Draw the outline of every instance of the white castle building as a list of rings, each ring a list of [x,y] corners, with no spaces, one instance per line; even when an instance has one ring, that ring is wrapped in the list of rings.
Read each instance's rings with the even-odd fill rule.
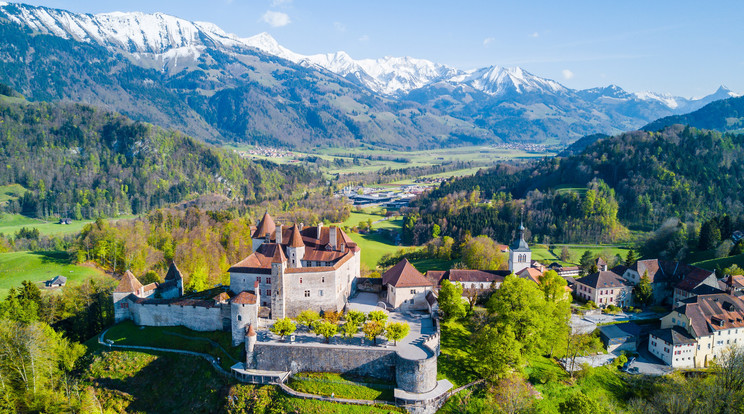
[[[175,264],[171,264],[163,283],[152,283],[144,286],[127,270],[113,294],[116,322],[131,319],[136,325],[153,326],[182,326],[199,331],[231,330],[234,345],[243,342],[247,331],[252,325],[257,327],[260,313],[275,319],[294,316],[307,309],[322,311],[341,311],[352,291],[354,281],[360,274],[360,248],[339,228],[319,225],[311,227],[295,226],[287,228],[276,224],[267,212],[252,235],[253,253],[230,268],[230,286],[220,286],[204,291],[184,295],[182,275]]]
[[[321,224],[309,227],[295,225],[289,228],[277,225],[267,212],[258,225],[252,236],[253,244],[253,253],[229,269],[231,288],[236,292],[250,289],[257,284],[262,295],[261,306],[270,308],[272,319],[295,316],[302,311],[308,309],[320,311],[341,311],[352,291],[354,280],[360,276],[360,248],[338,227],[325,227]]]

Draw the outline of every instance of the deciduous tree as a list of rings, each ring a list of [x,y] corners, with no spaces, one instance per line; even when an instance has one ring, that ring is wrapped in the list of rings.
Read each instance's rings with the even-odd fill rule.
[[[438,297],[439,309],[443,312],[445,319],[455,318],[459,318],[465,315],[465,308],[462,298],[463,288],[460,282],[452,282],[446,279],[442,281],[442,282]]]

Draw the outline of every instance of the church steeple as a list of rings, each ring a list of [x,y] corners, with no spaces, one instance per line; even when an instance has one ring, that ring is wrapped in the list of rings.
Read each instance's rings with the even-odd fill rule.
[[[531,251],[525,239],[524,232],[525,234],[525,229],[522,218],[520,218],[520,225],[518,229],[519,235],[514,241],[510,247],[508,265],[509,263],[509,270],[516,274],[531,266]]]

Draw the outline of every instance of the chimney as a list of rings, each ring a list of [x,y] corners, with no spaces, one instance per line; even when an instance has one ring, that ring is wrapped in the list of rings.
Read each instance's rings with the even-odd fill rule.
[[[276,242],[277,244],[281,244],[283,240],[282,239],[282,227],[284,227],[280,224],[277,224],[276,227],[276,235],[275,233]]]
[[[331,247],[335,250],[337,246],[337,236],[338,228],[334,226],[329,228],[329,243]]]
[[[265,235],[265,243],[270,243],[270,233],[267,232]]]
[[[304,228],[304,223],[301,222],[299,225],[299,229],[301,232]]]
[[[340,243],[339,247],[339,251],[344,252],[345,252],[345,247],[346,249],[345,243]]]
[[[321,236],[321,230],[323,226],[323,223],[321,222],[319,222],[317,226],[317,239],[320,240]]]

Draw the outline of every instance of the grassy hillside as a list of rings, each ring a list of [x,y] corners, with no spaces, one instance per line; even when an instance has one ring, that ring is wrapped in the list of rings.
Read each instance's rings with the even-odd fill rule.
[[[9,288],[20,286],[22,281],[27,280],[35,282],[42,282],[58,275],[68,277],[68,283],[75,284],[90,278],[105,278],[109,277],[96,268],[72,264],[65,252],[12,252],[0,254],[0,298],[6,298]]]

